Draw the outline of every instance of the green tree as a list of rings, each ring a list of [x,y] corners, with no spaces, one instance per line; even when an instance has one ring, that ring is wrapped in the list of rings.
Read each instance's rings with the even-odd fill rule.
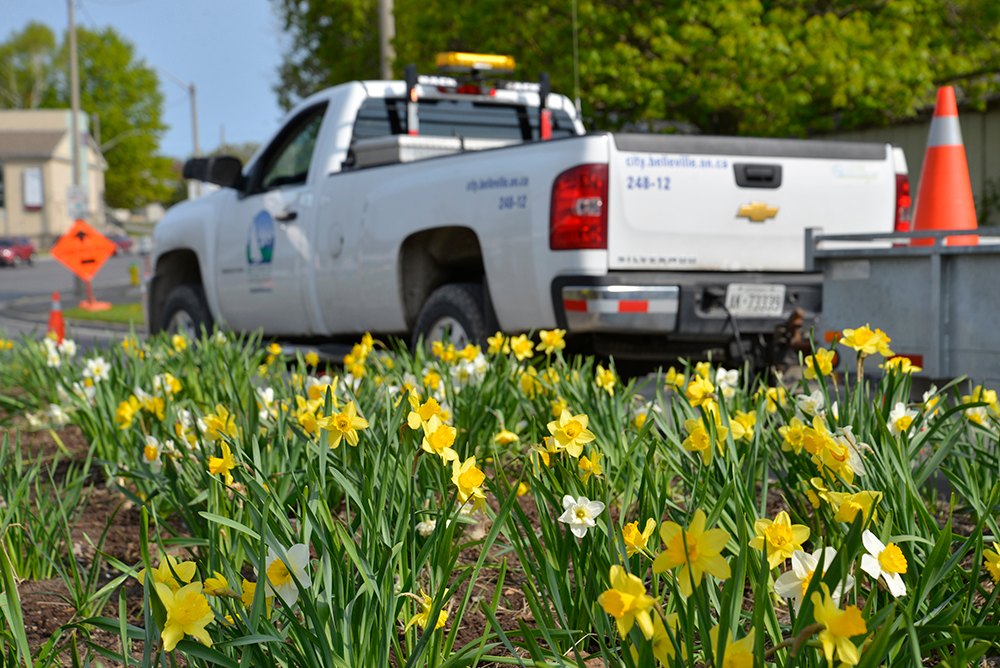
[[[716,134],[798,135],[881,124],[912,116],[932,102],[936,86],[954,82],[968,103],[980,105],[996,91],[1000,65],[1000,4],[994,0],[753,0],[665,0],[642,2],[578,0],[579,80],[585,117],[594,125],[611,128],[643,126],[665,130],[676,124],[694,125],[700,132]],[[397,76],[405,63],[416,62],[421,71],[432,71],[434,53],[445,49],[510,53],[518,59],[521,79],[549,71],[555,89],[572,95],[574,87],[572,1],[483,0],[473,3],[450,0],[395,0]],[[286,105],[317,89],[347,80],[378,77],[376,0],[273,0],[293,40],[280,71],[281,102]]]
[[[111,28],[96,30],[77,28],[81,109],[97,118],[108,167],[105,177],[105,199],[109,206],[120,208],[134,208],[169,197],[173,185],[170,159],[158,155],[160,139],[166,128],[162,120],[163,99],[155,71],[136,55],[134,46]],[[32,23],[0,45],[0,108],[68,108],[70,104],[67,40],[58,47],[52,31],[44,25]]]
[[[7,41],[0,45],[0,105],[10,108],[29,109],[39,108],[51,86],[56,48],[55,34],[46,25],[31,21],[22,31],[12,34]]]

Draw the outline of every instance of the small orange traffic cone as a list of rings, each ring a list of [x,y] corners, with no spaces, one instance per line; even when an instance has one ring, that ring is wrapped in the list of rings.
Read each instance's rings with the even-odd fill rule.
[[[956,230],[973,231],[977,229],[977,220],[967,161],[960,128],[954,87],[945,86],[938,89],[936,106],[930,128],[926,152],[921,172],[914,219],[914,230]],[[944,242],[948,245],[978,245],[978,235],[948,236]],[[933,239],[913,239],[913,245],[921,246],[934,244]]]
[[[65,326],[61,306],[60,297],[58,292],[54,292],[52,298],[52,304],[48,324],[48,334],[53,335],[59,344],[63,341],[65,334]]]

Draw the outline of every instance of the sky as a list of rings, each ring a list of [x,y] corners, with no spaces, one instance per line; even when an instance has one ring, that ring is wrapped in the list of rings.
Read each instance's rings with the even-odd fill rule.
[[[193,141],[188,83],[195,84],[200,148],[205,152],[218,147],[222,135],[227,143],[263,142],[276,130],[283,115],[273,91],[283,50],[288,42],[269,0],[74,0],[76,24],[89,28],[111,27],[134,45],[137,56],[157,71],[164,99],[163,118],[169,128],[160,141],[162,154],[183,159],[192,153]],[[68,24],[67,0],[0,0],[0,40],[21,29],[32,20],[50,26],[61,38]]]

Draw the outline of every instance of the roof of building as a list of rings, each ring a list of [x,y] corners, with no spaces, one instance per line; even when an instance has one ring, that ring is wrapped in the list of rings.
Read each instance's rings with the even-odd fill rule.
[[[35,131],[13,130],[0,130],[0,159],[23,158],[51,158],[56,148],[67,133],[64,131],[55,131],[43,130]]]

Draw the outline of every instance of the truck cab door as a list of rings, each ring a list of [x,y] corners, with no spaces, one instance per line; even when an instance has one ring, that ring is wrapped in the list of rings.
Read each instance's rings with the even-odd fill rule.
[[[314,157],[327,104],[322,103],[303,110],[286,124],[251,167],[244,191],[229,201],[225,209],[216,240],[218,301],[221,313],[229,326],[238,330],[262,329],[269,334],[310,334],[310,329],[303,275],[307,271],[311,253],[308,232],[315,219],[316,199],[312,195],[314,183],[321,177]]]

